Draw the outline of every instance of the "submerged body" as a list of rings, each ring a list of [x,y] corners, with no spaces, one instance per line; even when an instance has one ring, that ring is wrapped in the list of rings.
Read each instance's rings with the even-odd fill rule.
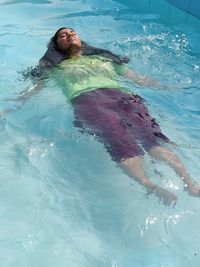
[[[141,97],[124,88],[120,83],[120,76],[127,71],[127,67],[123,65],[118,65],[109,60],[102,57],[90,56],[80,56],[75,58],[63,61],[54,71],[54,76],[61,87],[68,100],[71,102],[74,108],[75,121],[75,125],[94,135],[97,139],[103,143],[114,161],[119,162],[123,161],[131,157],[144,155],[145,151],[149,151],[154,146],[159,145],[160,141],[169,142],[168,138],[162,133],[154,118],[151,117],[148,110]]]
[[[68,100],[73,105],[75,118],[74,122],[77,127],[84,131],[94,135],[99,141],[103,143],[111,156],[128,175],[146,188],[150,192],[155,194],[166,205],[175,204],[178,198],[166,189],[157,185],[149,178],[144,169],[143,162],[144,155],[146,152],[155,159],[163,161],[173,168],[184,183],[184,189],[188,191],[192,196],[200,197],[200,186],[194,181],[190,177],[186,169],[177,155],[164,144],[170,141],[162,132],[155,119],[151,117],[147,108],[144,103],[143,99],[122,86],[120,82],[120,77],[124,77],[133,81],[139,85],[143,85],[151,87],[162,88],[159,82],[152,79],[136,73],[123,64],[128,62],[127,58],[121,57],[107,50],[95,48],[81,41],[76,32],[70,28],[61,28],[55,33],[50,42],[46,52],[39,62],[39,70],[44,70],[50,75],[54,77],[62,89]],[[23,102],[35,93],[42,89],[40,80],[31,90],[23,92],[18,100]],[[38,74],[38,69],[36,68],[32,74]]]

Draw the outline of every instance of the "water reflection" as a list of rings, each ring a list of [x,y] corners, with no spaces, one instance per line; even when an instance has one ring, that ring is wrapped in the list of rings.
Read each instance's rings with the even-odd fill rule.
[[[10,0],[12,1],[8,0],[4,0],[6,1],[3,1],[3,3],[0,3],[0,5],[16,4],[26,3],[37,4],[46,4],[54,2],[54,0],[48,0],[50,1],[46,0]]]

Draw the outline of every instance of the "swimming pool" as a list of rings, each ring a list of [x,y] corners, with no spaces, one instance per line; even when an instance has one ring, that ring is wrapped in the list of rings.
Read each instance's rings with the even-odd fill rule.
[[[179,199],[176,207],[166,207],[159,203],[153,195],[147,198],[145,190],[126,175],[111,160],[101,144],[97,142],[90,136],[80,134],[73,126],[73,112],[59,88],[50,79],[44,90],[25,103],[22,108],[0,120],[0,136],[1,140],[0,161],[1,184],[0,191],[0,258],[2,267],[48,266],[53,267],[107,266],[118,267],[196,267],[200,265],[199,224],[200,200],[189,196],[182,190],[182,184],[174,172],[165,165],[154,161],[149,157],[145,157],[145,164],[150,176],[175,192]],[[128,55],[131,59],[130,65],[137,71],[156,78],[165,84],[181,89],[162,91],[138,86],[127,81],[123,82],[144,98],[152,114],[159,122],[165,134],[177,144],[174,149],[184,162],[192,177],[199,182],[200,132],[199,122],[200,116],[199,100],[200,48],[200,30],[187,14],[182,14],[180,23],[171,19],[167,11],[164,21],[158,12],[154,12],[146,6],[128,6],[131,1],[92,0],[56,1],[34,0],[2,0],[0,7],[0,69],[1,73],[0,88],[0,109],[15,107],[16,103],[4,99],[13,97],[29,85],[30,81],[23,81],[20,72],[28,66],[35,65],[44,52],[49,39],[56,29],[64,25],[75,28],[82,38],[94,45],[106,48],[123,55]]]

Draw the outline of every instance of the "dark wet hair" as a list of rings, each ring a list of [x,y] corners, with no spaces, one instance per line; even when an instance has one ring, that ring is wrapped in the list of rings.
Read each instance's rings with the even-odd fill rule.
[[[57,41],[58,33],[63,29],[69,29],[74,30],[71,28],[63,27],[59,29],[58,29],[54,35],[49,42],[47,50],[43,56],[39,61],[39,65],[35,68],[29,69],[29,76],[39,77],[42,76],[45,71],[50,69],[57,65],[64,60],[70,58],[66,50],[66,52],[60,51],[57,45]],[[111,51],[104,49],[95,47],[90,45],[83,41],[81,41],[82,45],[81,49],[82,55],[97,55],[105,57],[105,58],[109,59],[118,64],[128,63],[129,62],[129,58],[120,56],[111,52]]]

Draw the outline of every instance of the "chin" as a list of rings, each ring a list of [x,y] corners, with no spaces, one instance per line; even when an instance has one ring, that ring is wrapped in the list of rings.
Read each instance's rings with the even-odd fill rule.
[[[70,48],[74,48],[72,47],[77,48],[81,48],[81,43],[75,40],[71,45]]]

